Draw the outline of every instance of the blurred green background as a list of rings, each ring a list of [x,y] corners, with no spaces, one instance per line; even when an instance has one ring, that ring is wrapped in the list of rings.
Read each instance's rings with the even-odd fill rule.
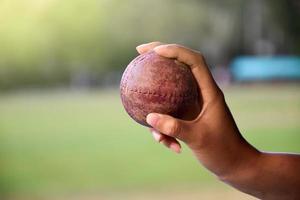
[[[199,164],[185,146],[182,155],[176,155],[155,142],[147,130],[130,119],[123,109],[119,96],[118,85],[122,72],[126,66],[137,54],[135,47],[142,43],[153,41],[162,41],[168,43],[179,43],[201,51],[206,57],[218,82],[223,89],[228,103],[245,138],[258,149],[269,151],[290,151],[300,153],[300,92],[299,81],[271,81],[238,83],[230,78],[229,64],[236,57],[242,55],[266,56],[277,55],[300,55],[299,1],[244,0],[206,1],[155,0],[149,1],[127,0],[122,1],[112,0],[26,0],[0,0],[0,199],[175,199],[254,199],[238,192],[220,182]]]

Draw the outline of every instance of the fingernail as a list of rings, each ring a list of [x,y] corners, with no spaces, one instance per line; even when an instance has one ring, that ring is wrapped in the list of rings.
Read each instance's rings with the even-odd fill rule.
[[[174,143],[170,145],[170,149],[174,152],[178,154],[181,153],[181,149],[179,145],[175,143]]]
[[[155,140],[159,143],[161,140],[161,136],[162,138],[161,134],[160,134],[157,132],[153,130],[152,133]]]
[[[147,44],[142,44],[140,45],[139,45],[135,48],[138,49],[145,46]]]
[[[160,116],[157,114],[151,113],[147,115],[146,120],[149,125],[153,127],[155,127],[155,125],[156,125],[158,121]]]

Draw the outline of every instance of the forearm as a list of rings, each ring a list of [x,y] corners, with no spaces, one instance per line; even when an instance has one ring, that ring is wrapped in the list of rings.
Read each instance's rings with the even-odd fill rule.
[[[214,141],[213,143],[209,143],[205,144],[201,147],[196,147],[190,146],[194,154],[201,164],[203,164],[206,168],[212,172],[222,180],[226,180],[228,176],[229,176],[235,172],[240,170],[242,168],[247,168],[250,163],[256,163],[255,159],[256,160],[259,156],[260,152],[253,147],[249,144],[237,133],[232,134],[228,133],[224,138],[214,139],[210,139],[210,141]],[[209,137],[214,137],[213,135]]]
[[[218,178],[223,181],[239,190],[262,199],[300,199],[300,155],[283,153],[270,153],[260,152],[253,147],[243,139],[239,132],[227,133],[227,140],[226,138],[215,140],[215,143],[211,143],[196,150],[192,148],[193,151],[197,158],[204,166],[217,175]]]
[[[225,103],[225,111],[221,116],[222,121],[219,122],[214,119],[214,124],[217,124],[217,127],[223,127],[218,132],[216,127],[216,131],[210,132],[205,137],[201,138],[203,146],[194,151],[198,159],[202,164],[219,177],[223,181],[242,191],[257,197],[265,199],[300,199],[300,155],[279,153],[270,153],[260,152],[248,143],[241,135],[228,108]],[[213,107],[220,110],[217,106]]]
[[[242,167],[228,175],[220,178],[225,182],[242,191],[262,199],[299,199],[300,195],[300,155],[279,153],[267,153],[261,152],[259,156],[246,163]]]

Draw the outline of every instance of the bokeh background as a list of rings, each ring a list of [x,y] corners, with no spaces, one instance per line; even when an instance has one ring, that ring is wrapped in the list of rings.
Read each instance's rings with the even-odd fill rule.
[[[300,3],[296,0],[226,0],[222,1],[212,0],[154,0],[150,1],[130,0],[25,0],[0,0],[0,199],[16,200],[109,199],[255,199],[239,192],[220,182],[197,162],[185,145],[181,155],[176,155],[155,142],[146,129],[137,124],[127,116],[121,104],[118,86],[122,72],[126,66],[137,54],[135,47],[140,44],[152,41],[162,41],[168,43],[178,43],[201,51],[205,56],[217,81],[224,92],[230,108],[244,137],[257,148],[266,151],[284,151],[300,153],[300,63]]]

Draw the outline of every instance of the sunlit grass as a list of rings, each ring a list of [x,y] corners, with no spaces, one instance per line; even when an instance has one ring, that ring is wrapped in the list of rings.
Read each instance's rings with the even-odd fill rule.
[[[0,96],[0,157],[1,161],[0,176],[1,192],[26,193],[32,194],[45,192],[88,191],[137,190],[173,187],[178,186],[193,187],[201,185],[207,187],[221,187],[213,175],[199,165],[185,146],[182,155],[176,155],[154,142],[147,130],[134,122],[129,118],[123,109],[116,89],[107,91],[94,91],[79,93],[59,91],[31,92],[4,94]],[[300,125],[299,121],[300,113],[300,95],[297,86],[265,87],[247,87],[233,87],[225,90],[227,101],[244,136],[255,146],[263,150],[300,152],[299,140],[300,142]]]

